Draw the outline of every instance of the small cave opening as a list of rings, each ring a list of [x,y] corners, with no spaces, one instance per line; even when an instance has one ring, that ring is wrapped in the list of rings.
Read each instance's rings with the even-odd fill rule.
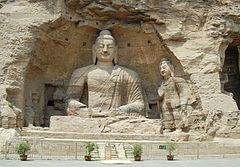
[[[223,67],[222,72],[222,82],[224,91],[228,92],[233,94],[233,97],[236,102],[239,109],[240,109],[240,88],[239,90],[240,84],[240,80],[239,63],[240,61],[239,52],[237,45],[231,44],[230,43],[225,52],[225,58]]]

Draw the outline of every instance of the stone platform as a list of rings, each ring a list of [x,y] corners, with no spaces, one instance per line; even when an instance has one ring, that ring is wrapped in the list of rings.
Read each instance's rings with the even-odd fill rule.
[[[26,129],[28,128],[22,130],[21,132],[21,136],[31,137],[44,138],[63,139],[71,139],[76,140],[74,139],[81,140],[100,140],[104,141],[109,140],[144,140],[149,141],[147,140],[156,141],[166,141],[167,138],[160,134],[131,134],[111,133],[86,133],[66,132],[57,132],[40,130],[36,130]]]
[[[20,135],[25,136],[44,138],[64,139],[91,140],[123,140],[121,141],[128,140],[155,141],[164,141],[168,140],[181,141],[206,141],[213,140],[206,133],[202,132],[191,132],[187,133],[180,131],[169,132],[165,132],[162,134],[159,133],[161,123],[159,119],[148,119],[144,117],[136,116],[122,116],[109,117],[91,118],[87,118],[67,116],[52,116],[50,123],[50,128],[33,127],[29,128],[24,128]]]
[[[144,117],[138,116],[133,116],[119,115],[121,116],[108,117],[90,118],[86,118],[70,116],[52,116],[50,122],[50,131],[57,132],[66,132],[87,133],[112,133],[133,134],[142,134],[146,135],[148,134],[155,135],[159,135],[160,133],[160,125],[161,123],[159,119],[148,119]]]
[[[194,133],[174,132],[159,134],[135,134],[113,133],[88,133],[66,132],[57,132],[51,131],[51,128],[31,127],[33,128],[25,128],[21,131],[21,135],[12,140],[10,146],[15,145],[21,141],[26,140],[31,144],[32,154],[36,157],[40,157],[44,159],[64,158],[69,159],[83,159],[85,152],[85,146],[86,142],[93,142],[99,145],[99,148],[95,155],[96,160],[111,159],[111,160],[126,159],[133,160],[132,148],[136,143],[143,145],[143,160],[152,159],[165,159],[166,155],[166,149],[160,149],[160,145],[166,145],[166,141],[172,140],[174,136],[179,139],[177,143],[177,149],[174,153],[178,158],[182,157],[187,158],[217,156],[240,156],[240,149],[239,140],[227,140],[220,139],[213,141],[198,142],[201,140],[196,141],[197,137],[200,137],[201,134]],[[108,154],[107,149],[112,154]],[[185,139],[189,139],[187,143]],[[109,158],[108,155],[112,155]]]

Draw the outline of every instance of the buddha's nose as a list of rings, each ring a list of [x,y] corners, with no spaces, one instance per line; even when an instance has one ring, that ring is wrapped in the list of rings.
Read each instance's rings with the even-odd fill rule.
[[[103,49],[103,51],[105,54],[108,50],[106,44]]]

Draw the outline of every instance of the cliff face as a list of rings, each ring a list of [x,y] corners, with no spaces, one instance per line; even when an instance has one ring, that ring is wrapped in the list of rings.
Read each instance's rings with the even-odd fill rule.
[[[161,81],[158,67],[160,59],[165,56],[171,59],[175,67],[176,75],[185,78],[191,88],[193,96],[198,100],[196,110],[208,113],[208,122],[206,130],[214,134],[220,129],[238,129],[240,125],[238,110],[235,100],[239,100],[237,87],[239,82],[230,77],[234,75],[238,77],[239,73],[238,64],[230,67],[232,59],[236,62],[232,55],[234,55],[239,63],[240,33],[240,3],[236,0],[134,0],[104,0],[100,1],[84,0],[60,0],[56,1],[46,0],[6,0],[0,2],[0,54],[1,58],[0,67],[0,94],[2,106],[9,104],[9,102],[22,110],[24,125],[31,116],[26,108],[32,105],[33,96],[37,96],[39,101],[37,109],[38,115],[36,119],[45,116],[48,120],[51,115],[64,115],[63,103],[60,99],[58,107],[49,108],[48,116],[43,113],[46,103],[54,101],[53,96],[54,92],[65,92],[71,73],[75,68],[91,64],[91,48],[97,33],[102,29],[110,29],[115,37],[119,47],[119,64],[126,66],[138,72],[143,81],[143,85],[148,101],[157,99],[156,91]],[[221,126],[214,126],[220,122],[222,122]],[[152,105],[152,110],[157,106]],[[156,113],[152,117],[158,117]],[[227,49],[231,51],[226,54]],[[49,125],[49,121],[45,125]]]

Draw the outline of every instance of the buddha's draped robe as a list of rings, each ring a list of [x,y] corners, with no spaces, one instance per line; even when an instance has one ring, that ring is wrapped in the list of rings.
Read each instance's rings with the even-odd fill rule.
[[[141,85],[139,78],[136,72],[120,66],[116,65],[111,68],[113,68],[109,73],[109,75],[102,75],[98,72],[104,70],[96,65],[92,65],[77,69],[73,73],[69,85],[67,92],[67,99],[69,100],[73,99],[79,101],[82,95],[84,87],[87,85],[88,93],[88,108],[94,109],[97,108],[104,112],[106,111],[110,111],[117,108],[124,112],[133,112],[142,113],[144,109],[144,103]]]

